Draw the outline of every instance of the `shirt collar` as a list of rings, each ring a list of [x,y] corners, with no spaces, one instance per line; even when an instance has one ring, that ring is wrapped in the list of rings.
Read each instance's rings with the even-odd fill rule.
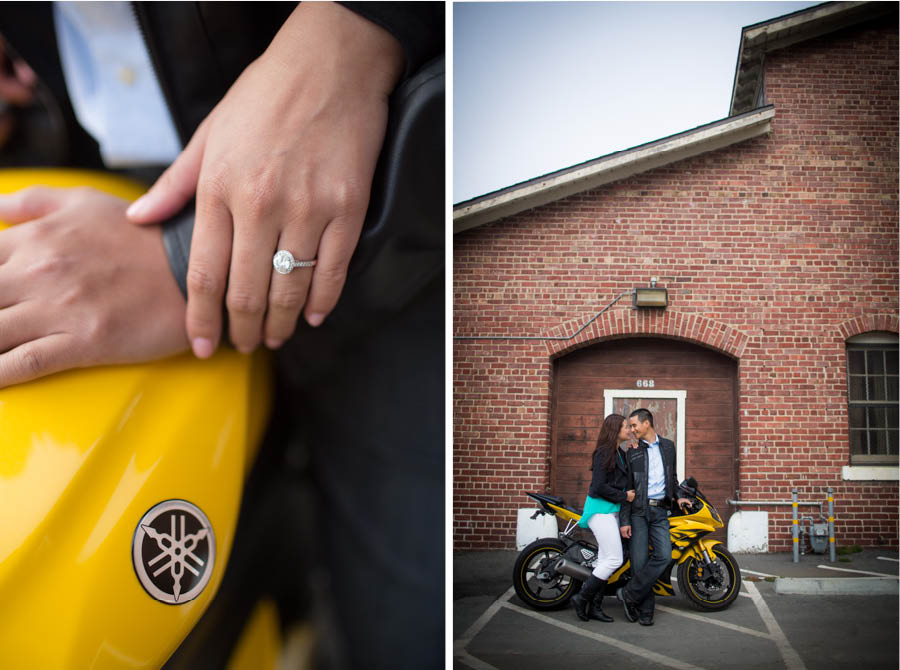
[[[648,445],[649,446],[659,445],[659,438],[658,433],[654,442],[649,442],[651,441],[644,440]]]

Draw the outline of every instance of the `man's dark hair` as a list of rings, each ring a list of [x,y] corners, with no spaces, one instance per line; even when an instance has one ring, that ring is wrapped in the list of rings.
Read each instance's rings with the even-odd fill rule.
[[[637,417],[640,422],[649,421],[652,428],[654,426],[652,413],[648,410],[644,408],[640,408],[633,411],[629,416],[629,418],[633,417]]]

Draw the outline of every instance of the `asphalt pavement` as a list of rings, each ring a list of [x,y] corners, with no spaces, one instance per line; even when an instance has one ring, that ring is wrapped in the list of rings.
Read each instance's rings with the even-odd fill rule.
[[[525,606],[512,591],[512,573],[517,551],[461,552],[454,553],[454,669],[532,670],[569,666],[626,670],[633,668],[785,668],[799,670],[865,667],[869,670],[898,667],[898,552],[869,549],[829,562],[828,555],[808,554],[793,564],[791,554],[736,554],[742,573],[742,594],[725,612],[703,612],[694,609],[676,591],[676,597],[658,598],[654,627],[628,623],[615,598],[605,598],[604,609],[617,620],[612,623],[578,621],[570,606],[554,612],[537,612]]]

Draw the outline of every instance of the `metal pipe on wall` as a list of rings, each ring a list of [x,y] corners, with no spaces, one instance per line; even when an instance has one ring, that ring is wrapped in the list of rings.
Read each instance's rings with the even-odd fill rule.
[[[731,505],[745,505],[786,506],[794,504],[788,501],[773,501],[741,500],[730,500],[730,499],[725,502]],[[805,506],[819,506],[820,514],[824,519],[825,517],[823,506],[823,502],[798,501],[798,505]]]
[[[828,516],[829,550],[829,558],[832,563],[836,562],[836,553],[834,529],[833,488],[831,487],[827,487]]]
[[[799,562],[799,531],[798,508],[798,490],[795,486],[792,490],[792,528],[793,560],[794,564]]]
[[[795,486],[792,490],[792,501],[746,500],[726,500],[727,504],[736,506],[745,505],[778,506],[792,505],[792,528],[793,562],[799,562],[799,529],[798,506],[818,506],[820,518],[827,521],[829,538],[830,562],[836,562],[836,551],[834,531],[833,494],[832,486],[827,488],[828,515],[826,518],[823,507],[823,502],[797,501],[799,491]]]

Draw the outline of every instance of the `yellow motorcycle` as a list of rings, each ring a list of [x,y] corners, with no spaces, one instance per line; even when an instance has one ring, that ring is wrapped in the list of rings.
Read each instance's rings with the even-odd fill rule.
[[[680,510],[669,517],[672,556],[669,566],[653,587],[654,594],[661,596],[673,596],[672,569],[678,565],[677,579],[682,596],[694,607],[701,610],[723,610],[730,606],[740,592],[741,579],[739,567],[734,557],[720,541],[705,537],[724,525],[718,513],[698,489],[692,476],[680,484],[677,496],[691,499],[690,509]],[[582,511],[566,505],[562,498],[544,494],[526,493],[542,506],[533,516],[551,514],[566,522],[566,526],[557,538],[541,538],[525,547],[516,560],[513,575],[515,591],[524,603],[537,610],[548,610],[562,608],[590,576],[597,556],[597,545],[574,536]],[[626,560],[610,577],[603,595],[613,595],[618,588],[626,585],[633,575],[627,555]]]

